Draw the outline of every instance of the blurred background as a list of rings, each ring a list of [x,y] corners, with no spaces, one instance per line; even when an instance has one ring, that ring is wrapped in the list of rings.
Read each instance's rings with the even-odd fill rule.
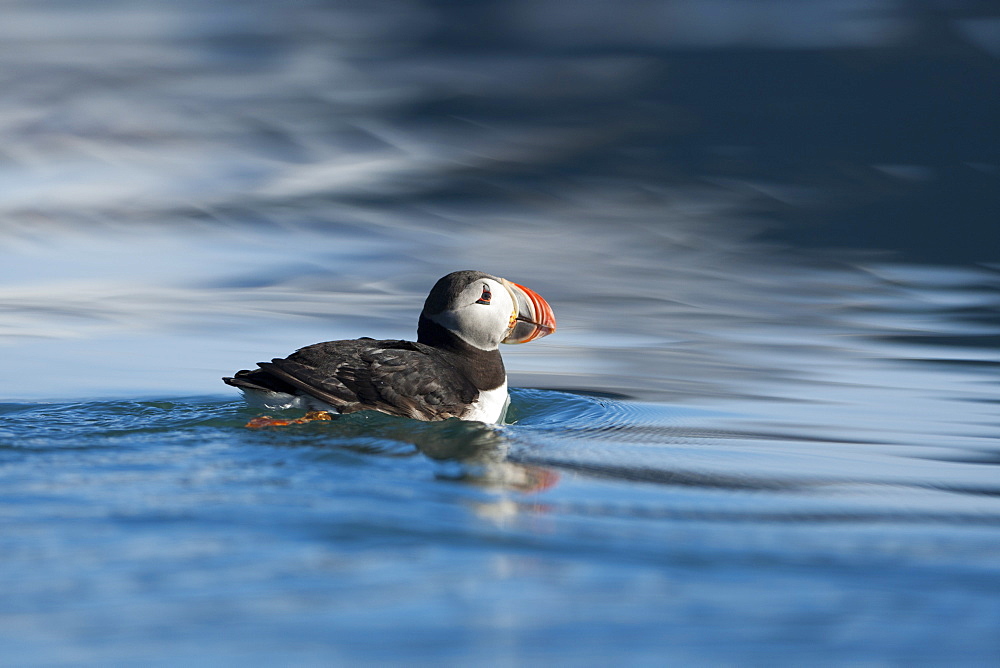
[[[722,0],[463,2],[402,0],[249,2],[16,0],[6,3],[0,31],[0,347],[7,362],[7,399],[216,392],[218,376],[317,340],[355,336],[410,337],[425,292],[438,276],[458,268],[480,268],[530,285],[556,305],[567,375],[564,385],[607,385],[639,395],[691,390],[667,382],[621,381],[635,369],[584,367],[595,346],[664,348],[692,340],[693,317],[789,321],[787,301],[856,302],[871,294],[874,262],[923,268],[874,280],[879,285],[995,284],[1000,222],[1000,11],[993,2],[952,0]],[[927,278],[933,264],[976,269],[975,277]],[[530,383],[534,356],[526,351],[512,362],[521,382]],[[820,270],[851,268],[834,278]]]

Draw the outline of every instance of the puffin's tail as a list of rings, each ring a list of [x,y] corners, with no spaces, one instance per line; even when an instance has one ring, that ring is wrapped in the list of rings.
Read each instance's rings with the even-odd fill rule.
[[[239,370],[234,377],[222,377],[224,383],[242,390],[248,390],[294,394],[296,389],[286,382],[269,374],[263,370]]]

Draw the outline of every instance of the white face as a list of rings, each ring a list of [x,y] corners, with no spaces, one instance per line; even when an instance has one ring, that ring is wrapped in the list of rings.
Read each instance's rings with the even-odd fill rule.
[[[508,290],[499,282],[490,278],[481,278],[473,282],[458,295],[451,309],[428,317],[446,328],[471,345],[484,350],[496,350],[509,330],[516,312],[516,306]]]

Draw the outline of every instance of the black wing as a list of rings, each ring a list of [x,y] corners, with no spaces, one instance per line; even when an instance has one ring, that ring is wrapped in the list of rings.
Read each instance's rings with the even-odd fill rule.
[[[271,390],[289,386],[329,404],[342,413],[371,410],[424,420],[437,420],[460,416],[479,394],[474,384],[452,365],[440,351],[422,344],[404,341],[383,341],[361,339],[321,343],[306,347],[286,358],[259,364],[260,370],[247,373],[242,378]]]

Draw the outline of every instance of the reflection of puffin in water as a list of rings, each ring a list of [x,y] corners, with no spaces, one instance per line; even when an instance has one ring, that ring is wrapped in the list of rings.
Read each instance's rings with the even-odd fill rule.
[[[273,409],[298,408],[346,413],[369,410],[422,420],[441,420],[453,417],[492,423],[503,419],[508,401],[507,379],[498,344],[527,342],[555,331],[555,320],[550,306],[537,293],[501,278],[476,271],[458,271],[441,278],[429,293],[419,318],[417,342],[365,338],[321,343],[302,348],[288,357],[260,363],[257,370],[242,370],[223,381],[243,391],[248,400]]]
[[[508,460],[510,444],[502,430],[491,425],[479,424],[472,422],[454,421],[449,423],[426,424],[415,430],[411,429],[403,439],[413,443],[419,451],[432,460],[445,463],[454,462],[460,465],[459,470],[443,471],[438,477],[460,481],[491,489],[502,489],[530,493],[543,491],[556,485],[561,477],[554,470],[526,462]],[[487,502],[481,508],[493,507],[496,511],[495,504]]]

